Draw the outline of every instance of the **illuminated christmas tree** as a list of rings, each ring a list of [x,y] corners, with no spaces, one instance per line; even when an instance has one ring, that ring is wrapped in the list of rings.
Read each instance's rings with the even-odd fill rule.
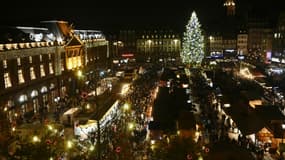
[[[187,65],[191,65],[198,66],[200,65],[204,57],[204,38],[202,34],[202,32],[200,28],[201,26],[198,20],[196,13],[193,11],[190,19],[187,25],[186,26],[186,30],[184,33],[182,45],[181,58],[183,63]]]

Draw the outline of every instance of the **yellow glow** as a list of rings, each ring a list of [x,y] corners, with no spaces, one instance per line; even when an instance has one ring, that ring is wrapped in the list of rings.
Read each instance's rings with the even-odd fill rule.
[[[79,67],[82,66],[82,61],[81,56],[77,56],[75,57],[71,57],[66,59],[66,65],[68,70],[74,69]]]
[[[231,106],[230,104],[224,104],[224,107],[227,108]]]
[[[254,79],[254,77],[250,72],[248,68],[244,68],[240,70],[240,74],[246,78],[250,79]]]
[[[89,149],[91,151],[93,151],[95,148],[92,144]]]
[[[198,158],[198,160],[203,160],[203,157],[200,155]]]
[[[83,71],[79,70],[78,69],[77,74],[78,77],[82,77],[82,72]]]
[[[67,58],[67,69],[70,70],[73,68],[72,62],[72,58]]]
[[[195,126],[196,130],[199,130],[199,124],[196,124]]]
[[[125,111],[129,110],[130,107],[128,103],[125,103],[123,107],[123,108]]]
[[[73,144],[69,139],[67,142],[67,148],[72,148]]]
[[[50,125],[47,126],[49,130],[53,130],[53,127]]]
[[[77,66],[80,67],[82,65],[81,58],[80,56],[77,56]]]
[[[198,142],[199,136],[200,136],[200,132],[198,131],[197,130],[194,134],[193,140],[196,142]]]
[[[251,100],[250,102],[249,100],[249,105],[253,108],[255,108],[256,105],[262,105],[262,101],[260,100]]]
[[[155,140],[151,140],[150,142],[152,146],[153,145],[155,144]]]
[[[209,36],[209,40],[213,40],[213,36]]]
[[[129,123],[128,127],[129,129],[130,130],[134,129],[134,124],[133,123]]]
[[[38,136],[33,136],[33,142],[39,142],[40,140]]]
[[[16,130],[15,127],[12,127],[12,131],[14,132]]]
[[[90,110],[90,106],[89,102],[86,106],[87,111],[89,108]]]
[[[129,89],[129,85],[131,84],[124,84],[122,87],[121,94],[123,94],[123,95],[127,93]]]

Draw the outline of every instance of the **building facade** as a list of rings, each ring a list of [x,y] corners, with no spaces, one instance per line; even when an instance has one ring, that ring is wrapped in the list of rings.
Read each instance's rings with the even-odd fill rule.
[[[181,39],[178,33],[173,32],[175,31],[169,30],[152,30],[150,31],[143,31],[137,34],[137,42],[136,40],[137,48],[137,58],[140,59],[148,61],[157,62],[162,62],[179,61],[180,57],[181,43]]]
[[[248,35],[246,31],[240,31],[237,35],[237,54],[240,55],[247,55],[248,53],[248,45],[247,47],[248,41]]]
[[[259,62],[265,62],[266,53],[272,51],[272,45],[273,31],[272,27],[270,27],[267,20],[265,19],[256,18],[252,18],[249,20],[248,27],[248,57],[253,60],[255,60]]]
[[[282,12],[279,17],[277,26],[273,35],[272,52],[272,56],[271,61],[274,63],[285,63],[285,12]]]
[[[101,62],[108,59],[108,42],[101,32],[87,31],[81,32],[70,27],[68,23],[64,21],[47,21],[43,23],[47,28],[25,27],[14,27],[8,31],[2,30],[0,49],[0,78],[0,94],[1,98],[0,105],[0,109],[5,112],[6,117],[12,125],[18,125],[19,123],[28,122],[37,117],[45,117],[45,115],[56,110],[56,107],[64,107],[62,106],[55,106],[54,102],[65,97],[73,96],[81,93],[80,82],[80,78],[77,73],[81,72],[98,62],[99,58]],[[84,33],[89,36],[84,38]]]
[[[121,66],[126,63],[133,63],[131,62],[143,63],[147,62],[158,63],[179,62],[180,58],[181,44],[181,39],[179,34],[171,30],[136,30],[138,31],[130,30],[121,30],[117,33],[112,33],[112,35],[109,35],[110,47],[110,54],[111,58],[115,64]]]
[[[214,33],[209,36],[208,37],[206,41],[206,55],[209,56],[214,57],[218,57],[223,55],[223,39],[222,35],[218,33]]]

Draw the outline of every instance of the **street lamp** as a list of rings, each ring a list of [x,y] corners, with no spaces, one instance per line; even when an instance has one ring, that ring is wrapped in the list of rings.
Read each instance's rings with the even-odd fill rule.
[[[34,143],[39,142],[40,142],[40,141],[39,137],[35,135],[35,137],[34,135],[32,140]]]
[[[67,149],[71,149],[73,145],[72,141],[70,140],[68,140],[67,143]]]

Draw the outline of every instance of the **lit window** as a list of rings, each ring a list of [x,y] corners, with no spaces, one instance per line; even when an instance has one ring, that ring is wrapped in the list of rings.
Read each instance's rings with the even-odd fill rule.
[[[54,73],[53,67],[52,63],[49,63],[49,73],[52,74]]]
[[[21,64],[21,60],[18,56],[17,61],[17,65],[20,66]]]
[[[77,65],[79,68],[82,64],[81,60],[81,56],[77,56]]]
[[[29,63],[32,63],[32,56],[29,56]]]
[[[4,78],[5,88],[11,87],[12,86],[10,77],[8,72],[4,73]]]
[[[61,71],[64,71],[64,64],[65,63],[61,62]]]
[[[30,76],[31,80],[36,79],[35,72],[34,73],[34,68],[32,66],[30,69]]]
[[[44,67],[41,63],[40,68],[40,76],[43,77],[45,76],[45,72]]]
[[[21,69],[19,69],[18,72],[18,78],[19,84],[21,84],[25,82],[23,74]]]
[[[41,63],[42,61],[42,55],[39,55],[40,61]]]
[[[3,60],[3,68],[7,68],[7,60]]]

